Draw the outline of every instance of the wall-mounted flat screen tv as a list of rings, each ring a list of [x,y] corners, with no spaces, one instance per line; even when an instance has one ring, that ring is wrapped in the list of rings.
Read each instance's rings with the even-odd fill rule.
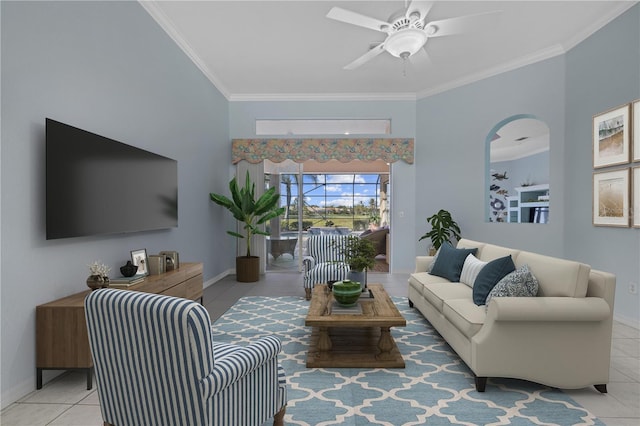
[[[178,225],[178,207],[177,161],[142,149],[138,148],[47,118],[46,123],[46,239],[55,239],[96,235],[133,232],[171,228]]]

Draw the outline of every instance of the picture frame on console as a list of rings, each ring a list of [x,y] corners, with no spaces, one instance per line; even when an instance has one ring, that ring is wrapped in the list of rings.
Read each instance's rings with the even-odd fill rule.
[[[149,275],[149,263],[146,249],[140,249],[131,251],[131,255],[132,263],[138,267],[136,275],[140,275],[147,276]]]
[[[593,173],[593,225],[598,226],[629,227],[629,182],[630,168],[609,171]]]
[[[629,163],[630,156],[630,104],[627,104],[599,114],[593,117],[593,167],[598,168]]]

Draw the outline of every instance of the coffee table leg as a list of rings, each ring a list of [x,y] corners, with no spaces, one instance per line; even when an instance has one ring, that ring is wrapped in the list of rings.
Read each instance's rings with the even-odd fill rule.
[[[327,358],[328,354],[332,347],[332,343],[329,335],[327,327],[319,327],[318,349],[319,353],[318,354],[319,358]]]
[[[377,359],[382,360],[390,360],[395,357],[390,353],[394,346],[394,343],[390,333],[390,327],[382,327],[378,344],[378,348],[380,349],[380,353],[376,357]]]

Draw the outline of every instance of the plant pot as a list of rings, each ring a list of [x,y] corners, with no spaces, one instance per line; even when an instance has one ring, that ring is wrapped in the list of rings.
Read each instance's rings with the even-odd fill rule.
[[[366,271],[356,271],[350,270],[348,274],[348,278],[350,281],[359,282],[361,285],[361,291],[362,289],[363,291],[367,284],[367,276]]]
[[[257,256],[237,256],[236,259],[236,278],[238,282],[255,282],[259,281],[260,277],[260,258]]]

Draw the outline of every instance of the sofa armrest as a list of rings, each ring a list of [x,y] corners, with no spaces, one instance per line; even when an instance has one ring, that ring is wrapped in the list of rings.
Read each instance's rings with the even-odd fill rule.
[[[203,390],[203,394],[205,398],[217,394],[232,385],[239,380],[265,365],[272,364],[271,368],[276,372],[275,377],[277,377],[278,362],[277,357],[282,348],[281,340],[274,336],[267,336],[262,338],[247,346],[237,346],[215,359],[212,373],[202,380]]]
[[[426,272],[428,267],[432,262],[434,258],[434,256],[417,256],[416,259],[416,264],[414,273],[415,272]]]
[[[572,321],[601,321],[610,318],[612,314],[609,306],[604,299],[596,297],[579,298],[565,297],[501,297],[491,299],[487,312],[487,319],[495,321]]]

